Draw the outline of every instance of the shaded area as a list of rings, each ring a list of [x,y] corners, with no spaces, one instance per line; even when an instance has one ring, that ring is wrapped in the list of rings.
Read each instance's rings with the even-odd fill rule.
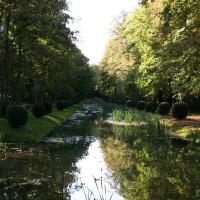
[[[78,173],[78,169],[75,164],[78,160],[87,155],[87,150],[91,142],[90,140],[86,142],[83,138],[82,142],[81,140],[75,144],[59,145],[61,146],[53,145],[49,145],[33,147],[28,146],[18,147],[10,147],[8,154],[5,160],[0,160],[0,199],[4,200],[19,199],[23,200],[36,199],[40,200],[46,199],[50,199],[54,200],[59,199],[66,199],[70,194],[70,187],[76,180],[76,174]]]

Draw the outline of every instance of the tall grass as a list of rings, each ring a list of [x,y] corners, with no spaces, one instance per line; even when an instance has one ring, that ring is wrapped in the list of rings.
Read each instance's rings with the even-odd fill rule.
[[[94,183],[97,190],[97,193],[99,194],[95,194],[95,192],[91,190],[86,186],[85,187],[83,186],[83,190],[84,194],[85,200],[112,200],[114,193],[113,191],[109,196],[108,194],[108,190],[105,184],[104,183],[102,175],[99,179],[98,179],[93,176]],[[119,181],[115,184],[114,189],[115,191],[119,183]],[[82,183],[82,185],[85,185],[83,183]]]
[[[112,115],[113,115],[113,119],[117,121],[122,121],[130,123],[131,122],[142,122],[146,121],[151,118],[157,118],[152,114],[140,111],[138,111],[134,109],[124,107],[124,109],[122,106],[121,108],[117,108],[113,110]]]
[[[167,126],[155,115],[154,114],[136,110],[137,109],[128,108],[124,106],[102,102],[101,105],[104,110],[104,112],[109,113],[107,112],[112,113],[112,116],[113,120],[117,121],[121,121],[129,123],[133,122],[132,126],[127,126],[113,125],[112,128],[112,134],[123,139],[127,141],[132,141],[136,137],[140,136],[141,137],[148,137],[160,139],[164,139],[169,134],[169,130]]]
[[[3,139],[5,132],[6,131],[0,130],[0,154],[1,154],[5,157],[7,153],[8,148],[6,143],[3,143]]]

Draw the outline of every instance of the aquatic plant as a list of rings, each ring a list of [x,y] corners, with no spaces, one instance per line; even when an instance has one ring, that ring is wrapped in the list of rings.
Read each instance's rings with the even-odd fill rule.
[[[113,196],[115,192],[113,191],[109,196],[108,191],[108,190],[103,180],[103,178],[102,174],[100,178],[97,178],[93,176],[94,183],[97,190],[98,195],[97,193],[96,195],[95,192],[90,189],[90,188],[86,186],[85,187],[83,183],[82,182],[83,189],[85,200],[112,200]],[[119,180],[118,180],[115,185],[113,189],[116,190],[119,183]]]
[[[0,154],[1,154],[5,157],[7,153],[8,148],[6,143],[3,143],[3,137],[5,133],[3,130],[0,130]]]

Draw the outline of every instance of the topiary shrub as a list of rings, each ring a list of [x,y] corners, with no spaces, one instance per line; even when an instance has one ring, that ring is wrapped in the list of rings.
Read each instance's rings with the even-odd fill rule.
[[[148,112],[154,113],[156,111],[157,107],[157,103],[155,102],[148,102],[145,106],[145,111]]]
[[[137,104],[137,102],[131,100],[127,100],[124,105],[128,107],[132,107],[132,108],[136,106]]]
[[[63,101],[60,101],[56,103],[56,106],[59,111],[60,111],[64,110],[66,105],[65,104]]]
[[[146,103],[143,101],[139,101],[136,105],[136,109],[139,110],[144,110]]]
[[[178,119],[183,119],[187,117],[188,111],[188,105],[186,103],[182,102],[177,102],[179,103],[175,103],[172,107],[172,116]]]
[[[64,100],[62,102],[65,110],[65,108],[67,108],[69,104],[68,101]]]
[[[45,114],[45,107],[42,105],[34,105],[32,109],[32,113],[36,118],[40,118],[44,116]]]
[[[49,102],[45,102],[43,105],[45,109],[45,114],[47,114],[52,113],[52,104]]]
[[[19,127],[23,126],[27,123],[28,119],[28,112],[21,106],[19,106],[15,105],[17,106],[12,106],[8,108],[7,117],[9,124],[13,127]]]
[[[171,106],[170,105],[168,102],[163,102],[159,104],[157,109],[159,114],[161,115],[165,115],[169,114]]]

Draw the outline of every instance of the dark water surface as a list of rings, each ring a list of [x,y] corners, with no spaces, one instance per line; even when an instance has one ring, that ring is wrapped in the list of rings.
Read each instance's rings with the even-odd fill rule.
[[[150,140],[147,138],[137,137],[129,143],[109,137],[99,139],[91,135],[99,135],[99,133],[117,131],[117,127],[107,127],[91,122],[87,126],[83,125],[78,128],[76,127],[74,135],[80,135],[80,131],[85,131],[86,137],[72,137],[67,139],[65,144],[45,143],[36,146],[26,145],[9,145],[7,157],[1,157],[0,166],[0,199],[3,200],[26,200],[61,200],[59,199],[85,200],[91,190],[96,198],[99,199],[99,194],[106,194],[104,199],[109,200],[109,197],[113,194],[112,200],[199,200],[200,198],[200,147],[190,145],[183,147],[172,146],[167,141]],[[68,131],[73,132],[73,129],[66,128],[62,133],[62,137],[68,134]],[[122,130],[126,133],[126,128]]]

